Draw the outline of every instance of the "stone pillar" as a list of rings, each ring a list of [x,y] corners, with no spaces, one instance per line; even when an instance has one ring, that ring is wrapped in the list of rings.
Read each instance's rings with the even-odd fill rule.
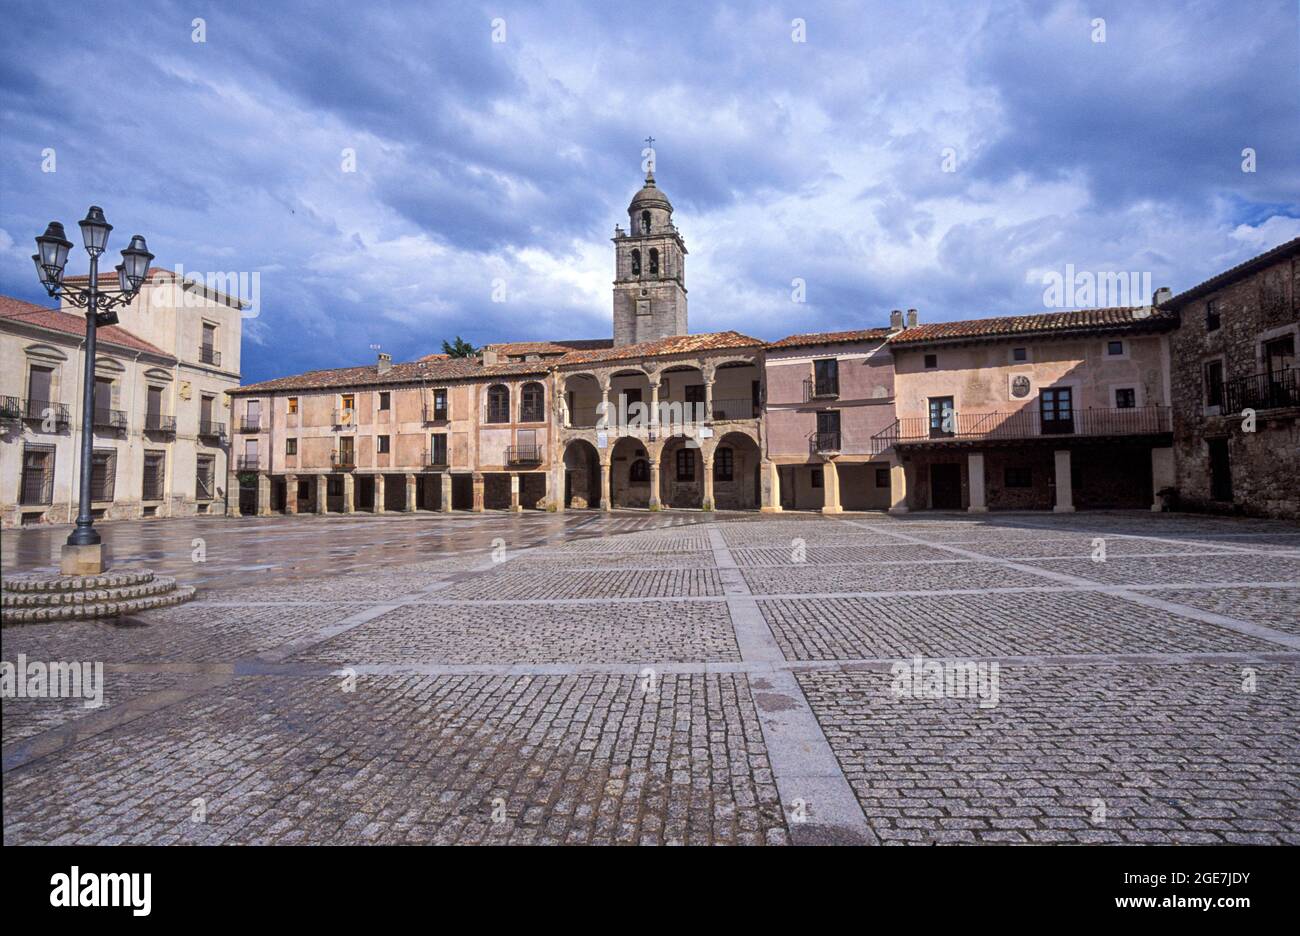
[[[513,512],[520,512],[522,509],[520,501],[520,478],[517,472],[510,473],[510,497],[511,495],[510,510]]]
[[[653,507],[661,506],[660,491],[660,463],[658,458],[649,459],[650,483],[648,506]]]
[[[1072,490],[1071,453],[1069,449],[1054,451],[1055,469],[1056,501],[1053,512],[1073,512]]]
[[[828,460],[823,465],[823,479],[824,505],[821,511],[825,514],[837,514],[842,512],[840,496],[838,473],[835,462]]]
[[[1157,512],[1163,510],[1164,503],[1158,492],[1163,488],[1175,486],[1174,450],[1169,447],[1153,447],[1151,452],[1152,474],[1152,486],[1153,502],[1150,510]]]
[[[417,476],[414,474],[405,474],[405,496],[403,508],[403,512],[414,512],[416,508],[417,492]]]
[[[270,474],[260,471],[257,476],[257,493],[258,501],[257,516],[271,516],[271,493],[272,487]]]
[[[611,389],[610,384],[606,383],[602,385],[602,393],[604,421],[604,427],[607,431],[614,423],[616,416],[612,411],[610,397]],[[598,430],[601,424],[600,414],[598,412],[597,423]]]
[[[909,509],[907,503],[909,482],[911,471],[901,461],[890,464],[890,497],[891,505],[888,512],[895,514],[907,513]]]
[[[713,461],[711,457],[702,461],[703,469],[703,502],[702,506],[706,509],[715,509],[714,496]]]
[[[350,472],[345,472],[342,477],[343,479],[343,513],[348,514],[355,512],[355,480],[354,475]]]
[[[472,476],[472,508],[473,512],[483,512],[485,509],[485,480],[482,472],[474,472]]]
[[[440,508],[441,512],[448,513],[452,511],[453,496],[452,491],[452,477],[450,471],[444,471],[441,475],[441,493]]]
[[[547,495],[548,501],[554,505],[556,512],[564,512],[566,509],[564,492],[565,488],[566,469],[562,460],[555,465],[548,474],[548,484]]]
[[[290,474],[285,476],[285,488],[286,492],[285,509],[285,515],[297,515],[297,507],[298,479],[296,475]]]
[[[762,464],[761,473],[761,512],[782,512],[781,499],[779,467],[775,462],[767,461]]]
[[[315,512],[318,514],[326,514],[328,509],[327,482],[327,475],[315,475]]]
[[[657,381],[650,384],[651,400],[651,406],[650,423],[651,427],[657,428],[659,424],[659,397],[660,385]],[[652,502],[657,499],[655,493],[652,493]]]
[[[374,502],[372,510],[376,514],[385,512],[385,477],[382,473],[374,475]]]
[[[612,511],[611,488],[611,465],[607,462],[601,462],[601,509],[605,511]]]
[[[968,512],[987,512],[986,497],[985,466],[983,453],[970,453],[968,457],[968,477],[969,499]]]
[[[714,378],[710,377],[705,380],[705,409],[704,422],[711,422],[713,418],[713,402]]]

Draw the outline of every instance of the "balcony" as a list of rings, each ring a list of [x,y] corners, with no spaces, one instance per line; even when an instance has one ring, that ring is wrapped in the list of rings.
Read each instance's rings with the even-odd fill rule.
[[[537,445],[511,445],[506,448],[506,464],[539,464],[542,460],[542,454],[541,447]]]
[[[427,468],[438,469],[447,467],[448,463],[448,459],[446,451],[432,451],[426,450],[424,453],[423,465]]]
[[[23,416],[23,399],[12,396],[0,396],[0,421],[15,421],[20,420]]]
[[[829,432],[814,432],[809,437],[810,453],[816,455],[835,454],[841,450],[841,431],[831,431]]]
[[[803,382],[804,402],[812,402],[816,400],[835,399],[839,397],[838,376],[833,378],[817,380],[813,378],[805,378]]]
[[[226,437],[226,427],[224,423],[216,422],[210,420],[200,419],[198,434],[200,438],[214,438],[223,441]]]
[[[70,415],[68,405],[48,401],[28,399],[24,411],[26,420],[43,422],[48,419],[52,419],[56,427],[67,427],[70,423]]]
[[[145,417],[144,430],[147,432],[152,432],[170,434],[174,434],[176,430],[176,420],[174,416],[165,415],[157,413],[147,413]]]
[[[759,417],[760,405],[752,399],[731,399],[723,400],[713,399],[712,404],[712,419],[717,421],[752,419]]]
[[[199,352],[199,359],[201,363],[208,364],[219,367],[221,366],[221,353],[210,346],[201,344]]]
[[[256,433],[261,431],[261,425],[260,416],[246,416],[239,419],[238,430],[241,433]]]
[[[242,471],[258,471],[260,468],[260,457],[257,455],[244,455],[237,458],[237,470]]]
[[[332,424],[335,428],[342,429],[356,429],[356,414],[355,409],[349,408],[333,409]]]
[[[1259,410],[1293,407],[1300,407],[1300,367],[1280,370],[1227,380],[1222,384],[1223,414],[1236,414],[1246,409]]]
[[[448,418],[448,413],[446,405],[440,406],[425,404],[423,408],[423,419],[424,423],[445,422]]]
[[[1068,411],[1067,418],[1044,419],[1038,407],[1028,406],[1014,412],[966,413],[953,412],[950,432],[934,426],[928,417],[909,417],[900,419],[872,437],[872,455],[879,455],[891,447],[912,445],[989,443],[1077,438],[1101,438],[1162,435],[1171,433],[1170,408],[1163,406],[1120,408],[1092,408]]]
[[[120,410],[96,408],[93,412],[93,425],[95,429],[106,429],[110,431],[125,431],[127,427],[127,416],[125,412]]]
[[[331,464],[332,468],[340,470],[352,469],[356,467],[356,459],[355,452],[351,451],[335,451],[331,453]]]

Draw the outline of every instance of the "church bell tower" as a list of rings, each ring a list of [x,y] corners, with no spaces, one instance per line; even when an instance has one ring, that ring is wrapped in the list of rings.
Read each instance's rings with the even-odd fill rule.
[[[614,240],[616,251],[616,275],[613,288],[614,345],[618,346],[687,334],[687,300],[685,284],[685,258],[687,251],[680,233],[672,223],[672,206],[665,194],[657,187],[652,167],[646,176],[644,185],[628,206],[629,231],[616,226]]]

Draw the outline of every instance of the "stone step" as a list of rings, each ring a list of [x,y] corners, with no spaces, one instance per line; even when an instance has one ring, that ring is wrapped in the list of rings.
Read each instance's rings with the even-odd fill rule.
[[[32,607],[51,607],[63,605],[94,604],[131,600],[170,592],[176,585],[175,579],[167,577],[155,577],[148,581],[134,585],[87,589],[79,591],[25,591],[7,592],[0,594],[0,606],[7,608]]]
[[[146,584],[154,579],[154,572],[143,569],[122,569],[89,576],[63,576],[56,573],[19,573],[4,576],[0,586],[3,592],[64,592],[126,587]]]
[[[4,608],[2,613],[4,626],[67,620],[83,620],[122,616],[159,608],[177,605],[190,600],[195,596],[196,590],[191,586],[179,586],[159,594],[122,600],[91,603],[78,603],[44,607]]]

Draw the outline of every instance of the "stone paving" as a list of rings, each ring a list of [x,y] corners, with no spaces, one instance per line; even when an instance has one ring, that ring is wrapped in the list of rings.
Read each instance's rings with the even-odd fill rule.
[[[6,698],[3,705],[4,843],[346,843],[657,844],[1186,842],[1300,844],[1300,528],[1279,522],[1141,513],[775,516],[675,511],[651,512],[201,519],[103,525],[119,564],[146,565],[200,589],[196,603],[121,619],[4,627],[3,660],[102,662],[104,705],[88,709],[81,699]],[[50,567],[63,531],[21,530],[5,536],[0,558],[4,573]],[[945,677],[900,686],[899,660]]]

